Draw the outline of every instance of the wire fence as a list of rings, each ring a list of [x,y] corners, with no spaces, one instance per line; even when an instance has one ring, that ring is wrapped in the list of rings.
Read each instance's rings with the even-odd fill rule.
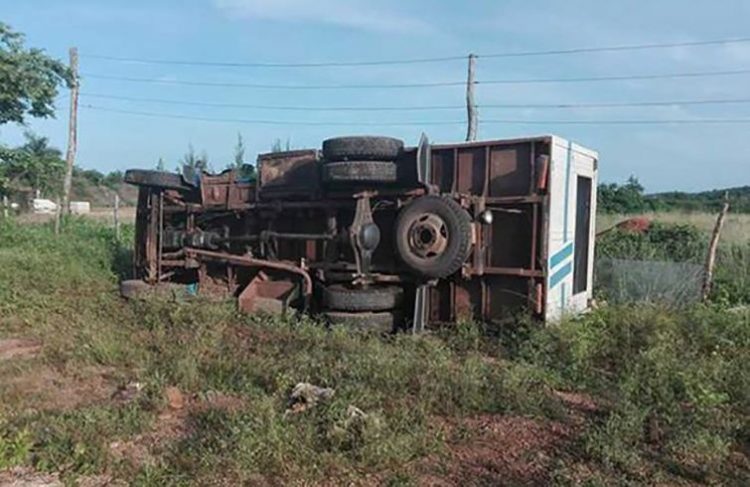
[[[677,262],[621,259],[604,257],[596,260],[595,275],[595,285],[600,298],[612,304],[641,303],[655,303],[675,307],[681,307],[698,302],[701,298],[701,289],[704,276],[704,266],[687,262]]]

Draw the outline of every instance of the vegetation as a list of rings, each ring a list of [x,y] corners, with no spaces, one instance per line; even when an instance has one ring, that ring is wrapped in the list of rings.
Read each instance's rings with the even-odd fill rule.
[[[50,146],[47,138],[38,136],[30,132],[25,132],[26,142],[17,148],[8,148],[0,147],[0,193],[5,195],[25,191],[35,194],[39,192],[52,195],[56,194],[62,189],[59,183],[64,172],[65,164],[60,150]]]
[[[597,240],[597,290],[601,298],[608,299],[606,281],[610,276],[605,267],[608,263],[608,259],[622,259],[628,261],[637,261],[653,266],[660,262],[669,263],[687,263],[703,267],[708,247],[708,234],[689,224],[674,224],[653,222],[646,232],[634,232],[616,229],[600,236]],[[727,306],[737,306],[750,304],[750,241],[726,241],[719,246],[711,299]],[[678,265],[674,270],[676,279],[683,278],[693,279],[695,287],[700,287],[702,274],[684,276]],[[682,282],[674,282],[675,288],[689,284]],[[661,272],[669,271],[665,266]]]
[[[12,30],[10,26],[0,22],[0,125],[10,122],[23,124],[28,116],[46,118],[54,115],[54,101],[59,86],[71,83],[71,73],[63,63],[48,56],[42,50],[24,47],[23,35]]]
[[[26,465],[40,471],[59,473],[67,482],[97,474],[139,485],[204,484],[364,483],[406,485],[447,477],[459,483],[486,482],[596,484],[692,481],[737,484],[750,473],[743,451],[750,436],[750,374],[744,365],[750,357],[750,315],[713,305],[677,311],[648,306],[605,308],[547,330],[522,320],[494,336],[477,324],[460,323],[430,335],[383,337],[328,330],[307,317],[279,319],[238,315],[231,304],[165,296],[128,304],[116,297],[117,278],[128,270],[131,227],[118,242],[109,228],[75,218],[66,223],[62,237],[55,239],[49,227],[0,222],[0,337],[23,337],[42,344],[40,355],[0,363],[0,466]],[[298,413],[287,412],[289,392],[298,381],[331,387],[336,391],[332,399]],[[503,457],[509,451],[523,451],[527,438],[482,458],[482,448],[518,434],[518,429],[532,428],[534,440],[548,437],[551,446],[516,457]],[[185,405],[175,408],[166,392],[171,387],[181,391]],[[535,466],[531,473],[514,470],[518,464]],[[486,465],[479,473],[462,469],[469,465]],[[476,421],[490,421],[491,427],[478,427]]]
[[[731,211],[735,213],[750,213],[750,186],[700,192],[695,193],[675,192],[670,192],[645,195],[643,187],[636,177],[631,176],[624,184],[600,184],[598,190],[598,210],[604,213],[635,214],[653,212],[677,211],[686,212],[718,212],[723,205],[724,195],[728,195],[731,206]]]

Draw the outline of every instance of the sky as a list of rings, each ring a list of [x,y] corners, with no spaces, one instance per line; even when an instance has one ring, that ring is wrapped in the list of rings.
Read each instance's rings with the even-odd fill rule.
[[[114,61],[106,57],[228,63],[298,63],[370,61],[478,55],[476,98],[479,108],[479,139],[494,139],[553,133],[600,152],[600,180],[618,183],[635,174],[649,191],[692,191],[750,184],[749,124],[569,125],[558,121],[750,119],[750,102],[713,105],[588,108],[490,108],[482,104],[577,104],[750,98],[750,74],[676,79],[625,80],[605,82],[482,84],[485,80],[593,77],[750,69],[750,42],[719,45],[630,51],[491,58],[481,54],[659,43],[671,43],[750,37],[750,2],[743,0],[706,1],[480,0],[469,2],[425,0],[127,0],[0,0],[0,19],[26,35],[27,44],[65,61],[71,46],[79,48],[81,81],[78,166],[105,171],[155,167],[160,156],[174,168],[190,144],[199,153],[206,151],[214,169],[221,169],[232,159],[238,133],[242,134],[250,162],[278,139],[296,148],[318,147],[324,138],[344,134],[384,134],[402,138],[414,145],[423,131],[436,143],[460,141],[465,137],[465,88],[460,85],[411,88],[345,89],[284,89],[172,84],[176,81],[275,85],[406,84],[463,81],[466,77],[466,59],[428,63],[308,68],[188,65]],[[29,121],[28,127],[0,126],[0,144],[19,144],[24,130],[34,130],[64,150],[67,138],[68,94],[62,92],[57,101],[57,119]],[[451,109],[360,112],[279,110],[248,105],[299,107],[402,107],[448,105]],[[121,111],[228,120],[224,122],[148,116]],[[219,107],[167,103],[163,100],[228,105]],[[110,77],[160,80],[156,82],[124,81]],[[253,120],[282,121],[287,124],[248,123]],[[145,98],[150,101],[124,100],[120,98]]]

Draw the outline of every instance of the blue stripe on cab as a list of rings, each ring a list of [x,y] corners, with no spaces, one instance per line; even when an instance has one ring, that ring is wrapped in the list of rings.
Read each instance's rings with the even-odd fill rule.
[[[562,267],[550,277],[549,287],[553,288],[562,281],[565,277],[571,273],[572,269],[572,263],[568,262],[567,264]]]
[[[554,268],[560,264],[566,259],[572,255],[573,249],[573,243],[571,242],[564,247],[550,258],[549,265],[550,270]]]

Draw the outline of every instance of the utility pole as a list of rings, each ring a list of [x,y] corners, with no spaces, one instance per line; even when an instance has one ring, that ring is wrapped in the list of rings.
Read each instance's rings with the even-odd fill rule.
[[[476,140],[477,132],[477,126],[478,118],[477,109],[474,98],[475,80],[475,63],[477,55],[469,54],[468,59],[468,72],[466,90],[467,118],[468,123],[467,130],[466,141],[472,141]]]
[[[68,144],[66,156],[66,171],[63,184],[63,190],[62,211],[69,215],[70,210],[70,195],[72,180],[72,176],[75,159],[77,144],[77,115],[79,88],[78,65],[78,51],[76,47],[71,47],[69,51],[70,61],[70,68],[72,75],[71,96],[70,105],[68,135]]]

